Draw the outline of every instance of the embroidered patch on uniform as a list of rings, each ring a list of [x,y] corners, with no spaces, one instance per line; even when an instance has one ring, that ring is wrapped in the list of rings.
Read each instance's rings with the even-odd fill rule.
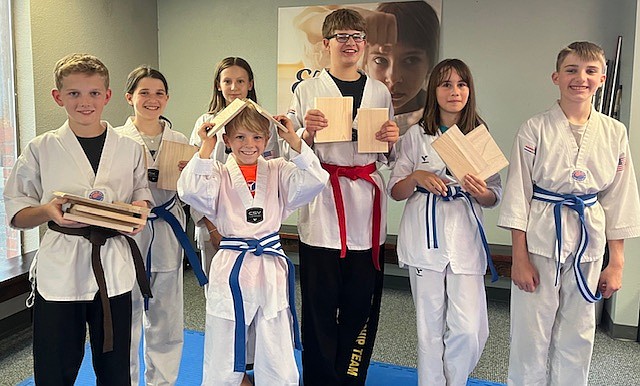
[[[586,178],[586,174],[584,171],[580,170],[574,170],[572,174],[572,178],[576,181],[581,182],[585,180]]]
[[[624,153],[621,155],[620,155],[617,166],[617,172],[621,172],[624,171],[626,163],[626,158]]]
[[[253,207],[246,210],[246,218],[247,222],[253,223],[255,224],[260,222],[263,221],[264,217],[264,212],[263,208],[261,208]]]
[[[272,151],[268,150],[270,151],[266,151],[262,154],[265,159],[267,159],[271,157],[272,157]]]
[[[290,109],[287,111],[287,115],[290,114],[291,114],[295,115],[296,113],[295,109]]]
[[[421,159],[422,163],[426,163],[425,164],[429,163],[428,159],[428,155],[421,155]]]
[[[99,190],[94,190],[89,193],[88,198],[98,201],[103,201],[105,197],[104,192],[103,192]]]
[[[534,146],[529,145],[525,145],[523,149],[525,151],[530,153],[534,155],[536,154],[536,147]]]

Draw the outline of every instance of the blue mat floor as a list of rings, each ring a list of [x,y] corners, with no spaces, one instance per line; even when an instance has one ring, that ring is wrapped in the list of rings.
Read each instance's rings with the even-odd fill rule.
[[[177,386],[201,385],[204,339],[204,333],[196,331],[185,330],[184,346],[178,379]],[[417,369],[372,361],[368,373],[366,385],[370,386],[417,385]],[[88,343],[85,348],[85,355],[75,385],[80,386],[95,385],[95,377],[92,366],[90,349]],[[503,384],[473,379],[469,379],[467,385],[482,386],[497,386]],[[17,386],[31,386],[35,385],[32,377],[21,382]],[[296,359],[301,369],[301,353],[296,351]]]

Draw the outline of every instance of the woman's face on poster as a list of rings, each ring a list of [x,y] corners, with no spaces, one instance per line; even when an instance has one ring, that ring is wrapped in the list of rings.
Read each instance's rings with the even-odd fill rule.
[[[369,46],[365,65],[369,75],[385,84],[391,93],[395,113],[399,114],[414,111],[424,107],[420,105],[418,96],[426,81],[430,65],[426,52],[421,48],[399,42],[394,45],[380,45],[374,44]]]

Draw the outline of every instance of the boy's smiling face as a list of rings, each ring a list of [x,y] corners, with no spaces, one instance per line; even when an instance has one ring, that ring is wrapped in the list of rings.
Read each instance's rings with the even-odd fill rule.
[[[351,36],[345,43],[339,43],[335,37],[334,37],[330,39],[323,39],[324,48],[329,52],[331,59],[331,67],[340,67],[345,68],[357,65],[364,52],[366,41],[367,40],[356,43]],[[355,30],[335,30],[334,34],[364,34],[363,32]]]
[[[586,102],[591,102],[591,98],[595,93],[604,83],[606,76],[603,72],[602,64],[598,61],[586,61],[582,59],[574,53],[570,53],[563,61],[558,72],[553,72],[552,77],[553,83],[559,87],[562,101],[581,103]]]
[[[251,165],[256,164],[259,156],[264,153],[264,152],[268,138],[262,134],[243,128],[238,128],[225,135],[224,133],[223,138],[226,146],[230,148],[236,160],[239,165]]]
[[[52,90],[52,96],[57,104],[65,108],[69,121],[69,125],[76,135],[83,137],[89,137],[96,136],[102,133],[102,128],[100,121],[103,109],[109,101],[111,97],[111,90],[106,87],[104,78],[96,74],[89,75],[81,73],[73,73],[62,78],[62,86],[60,90],[56,89]]]

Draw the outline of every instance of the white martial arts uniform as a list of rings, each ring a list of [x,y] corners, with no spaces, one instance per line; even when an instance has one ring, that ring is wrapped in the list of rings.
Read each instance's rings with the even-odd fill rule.
[[[339,181],[343,195],[345,211],[347,235],[347,249],[352,250],[366,250],[372,248],[371,226],[373,215],[373,189],[370,183],[362,179],[353,180],[340,177]],[[341,243],[338,226],[327,227],[327,224],[339,224],[331,185],[327,184],[326,188],[310,204],[300,208],[298,227],[300,241],[308,245],[341,250]],[[314,109],[315,97],[342,97],[341,92],[327,71],[323,70],[317,78],[308,79],[298,85],[294,93],[290,109],[287,114],[300,134],[304,128],[304,117],[308,110]],[[313,149],[321,162],[341,166],[363,166],[377,162],[385,164],[393,161],[396,153],[394,148],[389,156],[373,153],[358,153],[356,141],[331,143],[315,143]],[[389,108],[389,119],[393,118],[393,108],[390,95],[385,85],[367,76],[360,108]],[[384,244],[386,237],[386,196],[381,194],[381,223],[379,245]],[[377,171],[371,175],[381,191],[384,192],[384,184],[381,174]],[[283,152],[287,157],[288,146],[283,143]],[[357,116],[353,125],[357,130]]]
[[[132,385],[138,385],[140,365],[139,350],[144,329],[144,342],[145,384],[156,385],[174,385],[177,379],[183,344],[183,251],[170,225],[162,219],[149,220],[143,231],[136,235],[135,239],[139,246],[146,266],[151,273],[150,281],[153,298],[149,300],[148,310],[144,311],[144,299],[139,290],[134,290],[132,294],[131,376]],[[115,129],[119,133],[132,138],[144,147],[146,153],[147,169],[159,169],[159,155],[163,149],[162,143],[166,140],[185,144],[189,142],[184,135],[171,129],[169,121],[161,120],[163,126],[162,141],[157,152],[152,155],[130,117],[124,125]],[[157,188],[157,182],[149,181],[149,186],[154,198],[156,205],[162,205],[174,199],[174,204],[169,210],[176,218],[184,230],[185,214],[180,201],[176,198],[176,191]],[[150,255],[151,269],[147,266],[148,252]]]
[[[117,134],[107,122],[101,122],[108,128],[97,174],[93,169],[74,133],[70,128],[67,121],[58,129],[42,134],[31,141],[22,152],[11,172],[4,191],[7,218],[12,219],[20,210],[45,204],[54,198],[53,193],[57,191],[95,198],[100,196],[104,202],[129,202],[143,200],[154,202],[147,183],[143,149],[135,141]],[[85,238],[61,233],[47,229],[32,264],[30,275],[40,295],[47,301],[93,301],[98,291],[98,286],[91,265],[92,244]],[[108,239],[100,251],[109,298],[131,291],[134,286],[135,278],[134,266],[129,245],[122,236]]]
[[[437,235],[438,248],[427,248],[427,194],[415,191],[407,200],[399,227],[397,247],[399,264],[409,268],[411,285],[417,316],[418,342],[418,369],[420,385],[466,385],[467,379],[479,360],[488,336],[488,325],[484,284],[484,278],[487,268],[487,259],[475,217],[465,199],[455,199],[451,201],[436,199],[435,228]],[[418,169],[431,172],[442,178],[454,179],[446,174],[446,165],[430,144],[438,137],[425,134],[421,126],[413,125],[400,141],[401,149],[390,177],[388,188],[389,195],[394,185]],[[502,193],[500,177],[497,173],[486,180],[487,186],[496,196],[495,206],[499,203]],[[472,197],[475,212],[482,220],[482,206]]]
[[[303,141],[302,153],[291,157],[291,163],[282,158],[267,161],[262,156],[258,159],[254,198],[251,193],[234,157],[229,157],[225,164],[209,159],[201,159],[197,153],[185,168],[178,182],[178,191],[182,199],[217,225],[220,233],[226,237],[258,239],[278,231],[282,222],[296,208],[307,203],[325,187],[328,177],[309,147]],[[257,256],[247,252],[239,274],[246,325],[254,324],[256,331],[256,353],[255,372],[257,385],[298,385],[298,373],[293,354],[292,327],[290,319],[287,276],[288,272],[287,264],[282,258],[270,255]],[[207,299],[207,317],[203,385],[238,385],[244,376],[242,372],[233,372],[234,323],[235,318],[229,280],[231,270],[240,252],[222,249],[217,252],[210,270],[210,282]],[[246,209],[254,207],[264,208],[264,219],[256,224],[246,221]]]
[[[498,223],[503,228],[525,231],[530,261],[539,270],[540,284],[534,293],[526,293],[512,284],[511,295],[511,347],[508,383],[516,385],[561,384],[586,385],[595,330],[594,305],[580,297],[571,265],[574,259],[580,237],[580,223],[576,212],[564,206],[561,210],[562,226],[562,249],[559,257],[555,251],[554,222],[554,204],[532,199],[534,185],[555,193],[580,195],[597,194],[598,203],[585,209],[585,220],[589,242],[582,258],[582,269],[591,290],[595,292],[606,241],[640,236],[640,204],[626,130],[623,124],[592,109],[580,146],[576,143],[567,118],[557,102],[549,110],[533,117],[522,125],[514,141],[503,203]],[[555,258],[562,264],[558,285],[555,286]],[[550,358],[550,379],[546,367],[548,354]]]
[[[211,262],[216,250],[210,241],[211,241],[210,235],[203,221],[204,215],[192,209],[191,210],[191,217],[195,225],[195,237],[197,245],[201,252],[202,267],[207,276]],[[277,128],[272,122],[269,129],[270,136],[264,151],[263,156],[267,160],[279,157],[280,153],[279,137],[277,133]],[[217,139],[216,145],[212,153],[211,158],[225,164],[229,154],[226,151],[226,147],[223,138],[225,130],[224,128],[216,133]],[[198,131],[202,124],[212,119],[216,115],[208,113],[205,113],[198,118],[195,123],[189,141],[190,144],[200,147],[201,141],[198,135]],[[205,286],[205,295],[207,291],[207,286]]]

